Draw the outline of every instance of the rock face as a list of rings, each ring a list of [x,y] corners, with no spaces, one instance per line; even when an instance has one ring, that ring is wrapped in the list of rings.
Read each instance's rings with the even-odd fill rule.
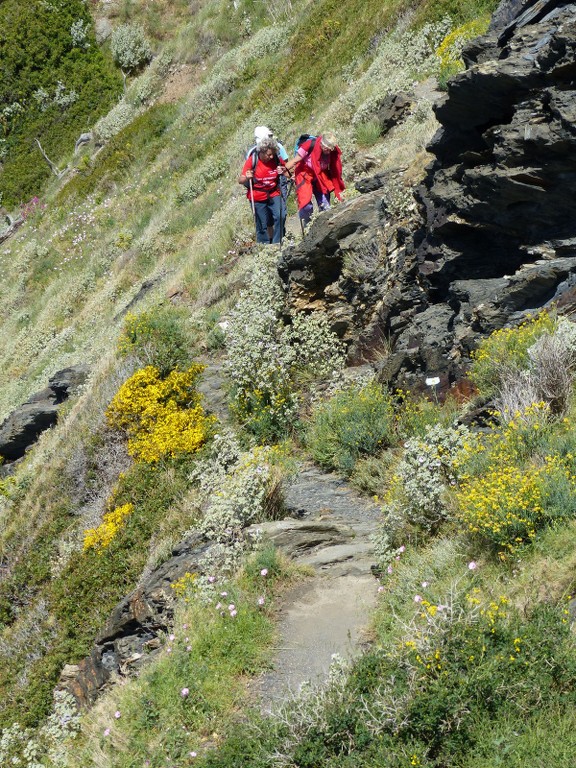
[[[75,665],[68,665],[63,669],[58,688],[70,692],[82,707],[93,703],[107,683],[114,677],[128,675],[162,646],[160,636],[168,630],[171,625],[173,616],[173,604],[171,584],[183,577],[186,572],[199,572],[198,562],[211,545],[198,534],[193,534],[175,548],[170,559],[154,570],[141,586],[136,589],[117,605],[96,640],[90,655]]]
[[[469,352],[483,335],[549,304],[573,307],[576,278],[576,220],[573,215],[576,196],[576,2],[508,0],[499,6],[487,35],[472,42],[464,52],[467,70],[455,77],[434,110],[441,125],[429,148],[436,158],[417,192],[418,214],[395,222],[386,210],[381,189],[388,181],[382,176],[361,183],[362,199],[319,218],[299,247],[284,257],[280,270],[292,305],[307,309],[326,308],[336,330],[350,343],[351,360],[382,358],[382,378],[406,380],[413,388],[434,375],[444,387],[461,377]],[[346,265],[368,264],[357,284]]]
[[[29,446],[35,442],[41,432],[55,424],[59,407],[87,378],[88,370],[87,366],[77,366],[59,371],[50,378],[48,387],[35,394],[25,403],[13,412],[0,426],[0,454],[6,462],[12,462],[22,457]]]

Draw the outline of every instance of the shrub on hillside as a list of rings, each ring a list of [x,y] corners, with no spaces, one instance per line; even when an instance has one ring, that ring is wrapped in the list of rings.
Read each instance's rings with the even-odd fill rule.
[[[85,197],[97,191],[102,192],[107,191],[126,177],[135,163],[145,166],[153,161],[165,143],[164,134],[171,124],[174,114],[173,105],[157,104],[138,115],[133,107],[122,102],[127,108],[125,116],[129,123],[124,124],[124,118],[115,126],[115,118],[110,117],[114,113],[115,109],[94,127],[95,135],[102,129],[101,138],[107,137],[108,142],[93,160],[80,167],[77,172],[62,189],[58,196],[58,201],[66,201],[74,197]],[[108,122],[109,117],[112,123]]]
[[[313,411],[309,427],[306,434],[306,443],[314,459],[322,466],[337,470],[349,476],[360,457],[377,453],[390,445],[394,439],[394,411],[391,396],[375,381],[359,387],[354,385],[337,393],[330,399],[317,405]]]
[[[567,441],[568,450],[561,452],[555,450],[562,432],[567,436],[568,423],[553,425],[547,421],[548,407],[543,403],[538,407],[533,405],[524,413],[488,434],[480,436],[466,446],[459,470],[462,479],[455,495],[457,504],[456,517],[464,523],[472,538],[477,539],[504,559],[520,547],[533,541],[539,530],[559,519],[572,517],[576,498],[576,478],[574,460]]]
[[[140,25],[134,24],[122,24],[113,31],[111,39],[111,50],[114,60],[123,71],[130,73],[136,71],[149,62],[152,57],[152,49],[143,29]]]
[[[535,317],[527,318],[518,328],[504,328],[494,331],[488,338],[483,340],[476,351],[472,353],[472,363],[469,374],[471,380],[478,388],[480,395],[489,398],[498,392],[503,378],[511,373],[528,368],[529,362],[529,349],[542,335],[553,333],[555,326],[555,321],[546,311]]]
[[[196,364],[183,372],[173,371],[163,379],[155,366],[148,366],[138,371],[123,384],[111,402],[106,412],[108,422],[111,427],[125,431],[128,437],[128,452],[138,460],[148,463],[156,463],[165,457],[175,457],[181,454],[194,453],[204,444],[216,419],[206,415],[200,403],[200,396],[196,389],[196,382],[204,366]]]
[[[191,340],[183,329],[184,320],[181,311],[170,305],[156,307],[136,315],[129,313],[125,318],[124,329],[119,341],[119,351],[121,355],[135,358],[139,364],[157,368],[161,376],[167,376],[172,370],[183,370],[191,364]]]
[[[387,566],[390,573],[392,560],[399,552],[398,548],[415,539],[420,539],[423,534],[428,537],[437,533],[443,523],[452,518],[449,491],[456,483],[462,472],[462,459],[473,440],[470,430],[463,425],[447,427],[437,423],[427,428],[423,436],[409,438],[404,444],[404,451],[394,470],[390,472],[382,506],[383,518],[374,536],[376,554],[381,567]]]
[[[63,154],[71,153],[78,135],[107,109],[121,90],[121,78],[108,58],[95,42],[88,9],[82,0],[71,0],[56,4],[34,1],[23,3],[18,0],[6,0],[0,4],[0,29],[2,33],[2,66],[6,76],[0,80],[0,103],[4,105],[1,109],[0,130],[3,160],[0,176],[4,205],[12,206],[39,193],[44,182],[52,174],[48,164],[43,161],[33,139],[38,138],[49,157],[59,166]]]
[[[293,426],[302,397],[303,384],[315,380],[329,379],[343,367],[344,358],[342,345],[330,328],[326,317],[321,313],[295,315],[290,326],[281,320],[284,298],[276,274],[275,261],[266,262],[263,258],[254,269],[248,290],[241,295],[231,316],[227,333],[227,369],[231,382],[231,410],[241,425],[261,441],[273,441],[286,434]]]
[[[439,84],[441,88],[446,88],[447,81],[457,73],[464,70],[465,66],[462,57],[463,48],[467,42],[483,34],[487,31],[490,20],[490,15],[484,15],[479,18],[472,20],[455,28],[446,35],[436,50],[436,55],[440,61]]]

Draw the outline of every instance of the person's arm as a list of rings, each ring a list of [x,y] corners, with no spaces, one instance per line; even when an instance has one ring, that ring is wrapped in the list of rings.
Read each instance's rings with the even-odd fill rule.
[[[238,183],[244,186],[248,187],[248,180],[254,178],[254,172],[252,168],[252,159],[248,158],[244,165],[241,173],[238,179]]]
[[[310,139],[301,145],[296,152],[293,158],[286,162],[286,167],[289,171],[296,165],[300,162],[307,159],[310,154]]]

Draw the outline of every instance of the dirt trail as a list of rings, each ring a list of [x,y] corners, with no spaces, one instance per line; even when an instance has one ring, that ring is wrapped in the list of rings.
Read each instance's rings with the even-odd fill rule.
[[[285,597],[279,625],[279,638],[273,669],[263,675],[255,682],[254,689],[260,698],[263,711],[269,711],[305,681],[320,682],[326,677],[333,653],[349,657],[360,650],[370,613],[376,603],[378,583],[370,571],[374,560],[370,537],[379,519],[379,507],[358,494],[341,479],[309,465],[303,465],[299,474],[286,491],[286,505],[295,518],[261,526],[274,543],[289,554],[296,562],[313,567],[316,575],[292,589]]]

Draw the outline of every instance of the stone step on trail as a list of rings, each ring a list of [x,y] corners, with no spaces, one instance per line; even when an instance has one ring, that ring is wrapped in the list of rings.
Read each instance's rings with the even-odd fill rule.
[[[349,657],[359,653],[371,612],[376,604],[378,583],[372,574],[371,567],[375,561],[371,538],[380,516],[379,506],[361,496],[337,475],[327,473],[310,464],[303,464],[297,475],[285,488],[285,507],[294,517],[257,526],[263,536],[299,564],[313,567],[314,575],[295,586],[284,597],[279,623],[277,647],[272,669],[255,681],[253,689],[264,712],[271,711],[306,681],[321,683],[326,679],[333,654]]]

